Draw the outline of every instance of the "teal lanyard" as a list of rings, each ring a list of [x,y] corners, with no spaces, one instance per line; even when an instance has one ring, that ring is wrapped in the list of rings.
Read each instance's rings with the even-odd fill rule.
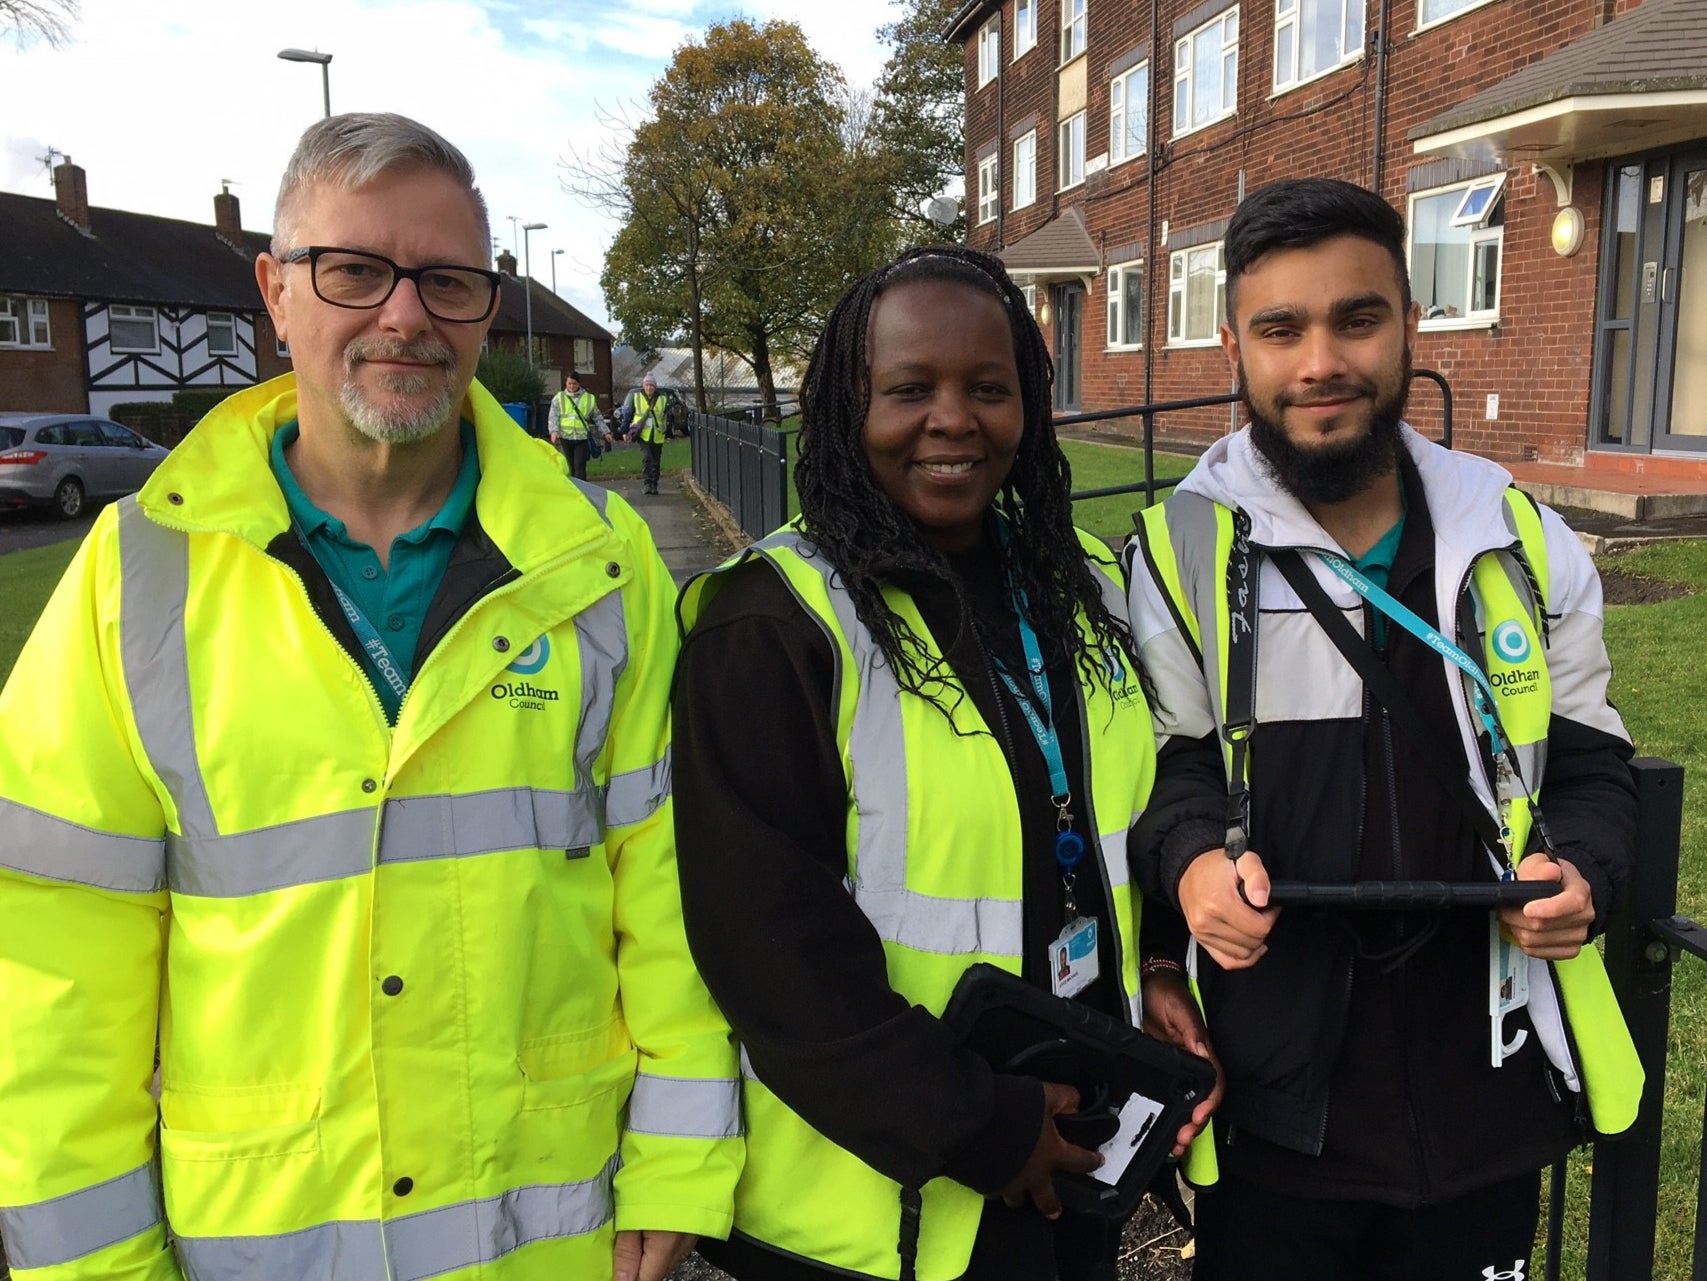
[[[1017,703],[1046,763],[1050,779],[1051,801],[1057,811],[1057,830],[1054,849],[1056,861],[1065,878],[1071,878],[1086,852],[1086,840],[1072,828],[1071,795],[1059,738],[1052,716],[1052,700],[1038,638],[1024,613],[1025,596],[1014,582],[1010,571],[1009,580],[1012,607],[1018,626],[1029,679],[1030,695],[1015,681],[999,657],[992,654],[992,661],[998,675]]]
[[[389,647],[371,622],[355,602],[333,579],[331,572],[320,558],[304,533],[298,526],[295,531],[303,546],[322,568],[346,617],[373,666],[401,701],[407,690],[407,685]]]

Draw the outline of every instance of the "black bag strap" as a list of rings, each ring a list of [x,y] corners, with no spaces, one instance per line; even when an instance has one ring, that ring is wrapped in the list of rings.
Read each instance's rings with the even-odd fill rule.
[[[1464,775],[1452,769],[1452,762],[1463,759],[1460,746],[1447,743],[1423,715],[1401,684],[1330,598],[1294,548],[1269,552],[1271,560],[1351,666],[1358,672],[1369,691],[1407,732],[1414,735],[1423,745],[1422,759],[1446,792],[1469,820],[1475,833],[1490,853],[1504,849],[1498,824],[1473,791]]]
[[[1245,511],[1232,510],[1233,536],[1226,572],[1228,611],[1227,677],[1222,715],[1222,733],[1229,747],[1225,853],[1235,861],[1248,847],[1249,835],[1248,754],[1255,721],[1255,699],[1258,608],[1258,573],[1249,538],[1250,524]]]

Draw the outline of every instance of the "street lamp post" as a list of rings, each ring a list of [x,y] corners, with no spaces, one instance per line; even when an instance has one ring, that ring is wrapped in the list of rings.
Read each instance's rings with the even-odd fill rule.
[[[535,364],[531,311],[531,231],[545,229],[548,224],[540,223],[523,223],[521,229],[523,233],[524,255],[524,270],[526,274],[525,296],[526,304],[527,348],[530,366]]]
[[[323,110],[326,117],[331,116],[329,93],[329,64],[333,58],[333,54],[287,47],[276,55],[279,59],[293,62],[318,64],[321,68],[323,84]]]
[[[556,269],[556,258],[565,252],[562,248],[552,249],[551,255],[552,281],[552,291],[556,296],[557,292]]]

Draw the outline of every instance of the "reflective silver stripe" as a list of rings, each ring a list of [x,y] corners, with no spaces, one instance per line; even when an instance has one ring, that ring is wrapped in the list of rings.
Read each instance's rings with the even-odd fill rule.
[[[233,898],[362,874],[371,870],[374,810],[363,808],[240,833],[194,837],[167,834],[167,878],[174,893],[202,897]]]
[[[1216,503],[1198,494],[1176,491],[1165,503],[1165,522],[1175,558],[1180,585],[1187,598],[1187,607],[1198,623],[1203,671],[1216,728],[1224,725],[1221,645],[1218,633],[1217,610],[1226,587],[1217,568],[1217,541],[1219,525]]]
[[[52,1267],[66,1264],[134,1237],[163,1223],[159,1181],[152,1161],[119,1177],[48,1200],[24,1206],[0,1208],[0,1237],[4,1238],[6,1254],[14,1270]]]
[[[878,890],[856,886],[856,901],[882,938],[919,951],[948,955],[978,954],[1014,958],[1022,956],[1023,924],[1022,904],[1017,900],[936,898],[905,889]]]
[[[612,523],[607,510],[610,491],[603,486],[572,477],[571,482],[589,501],[607,526],[611,526]]]
[[[1130,870],[1127,855],[1129,828],[1123,827],[1113,831],[1101,834],[1098,839],[1100,853],[1108,880],[1110,889],[1118,889],[1130,883]],[[1136,814],[1131,819],[1136,822]]]
[[[249,1236],[175,1238],[178,1259],[188,1281],[231,1281],[235,1278],[312,1278],[316,1281],[383,1281],[387,1276],[385,1242],[378,1221],[335,1221],[287,1233]]]
[[[515,787],[470,793],[394,798],[386,802],[379,854],[381,864],[462,857],[520,849],[583,849],[601,840],[601,795],[594,789],[572,792]]]
[[[606,798],[606,823],[611,827],[637,823],[652,815],[672,793],[672,757],[667,749],[665,756],[653,765],[611,777]]]
[[[158,891],[166,886],[165,842],[159,839],[120,835],[89,828],[0,797],[0,866],[37,877],[124,892],[143,893]]]
[[[388,1221],[338,1221],[288,1233],[239,1237],[179,1237],[178,1253],[189,1281],[229,1281],[233,1278],[312,1278],[317,1281],[415,1281],[492,1262],[525,1245],[544,1239],[587,1234],[609,1222],[613,1214],[612,1180],[620,1162],[614,1155],[600,1173],[587,1181],[517,1187],[495,1197],[459,1203]]]
[[[636,1076],[629,1102],[627,1129],[632,1132],[663,1136],[708,1139],[736,1138],[740,1136],[739,1085],[735,1079],[703,1079],[659,1076],[641,1072]]]
[[[197,760],[184,621],[189,581],[189,538],[181,532],[170,530],[147,518],[132,496],[120,500],[118,521],[121,557],[122,661],[133,716],[149,761],[175,803],[179,830],[189,836],[212,836],[218,832]]]
[[[627,633],[622,591],[611,591],[574,617],[580,667],[580,710],[574,753],[576,790],[585,790],[592,786],[595,764],[604,749],[612,721],[616,687],[628,663]]]
[[[383,1228],[393,1281],[419,1281],[448,1272],[490,1263],[531,1242],[592,1233],[612,1219],[614,1212],[612,1182],[620,1161],[614,1156],[596,1177],[582,1182],[514,1188],[496,1197],[456,1204],[390,1221]],[[314,1276],[319,1281],[322,1274],[275,1269],[254,1275],[271,1277]]]

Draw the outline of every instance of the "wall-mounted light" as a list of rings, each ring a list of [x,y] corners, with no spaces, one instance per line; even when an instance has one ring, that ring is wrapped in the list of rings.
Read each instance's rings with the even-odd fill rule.
[[[1040,304],[1038,310],[1038,319],[1040,324],[1048,324],[1050,319],[1050,308],[1049,303],[1046,298]]]
[[[1580,211],[1571,205],[1558,209],[1551,227],[1550,240],[1553,249],[1561,258],[1575,255],[1581,247],[1584,236],[1584,220]]]

